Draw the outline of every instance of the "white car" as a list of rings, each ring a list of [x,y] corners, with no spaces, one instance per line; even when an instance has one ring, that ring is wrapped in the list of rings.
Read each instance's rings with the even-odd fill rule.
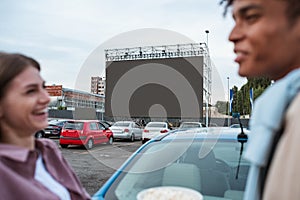
[[[149,140],[157,136],[157,135],[166,133],[170,131],[169,127],[167,122],[149,122],[145,127],[143,131],[142,139],[142,143],[144,143]]]
[[[115,122],[111,127],[108,128],[113,132],[114,139],[128,139],[133,142],[133,141],[142,139],[142,133],[143,129],[136,123],[132,121],[117,121],[119,122]]]
[[[201,128],[206,127],[206,125],[202,123],[198,122],[182,122],[180,126],[179,125],[179,129],[188,129]]]

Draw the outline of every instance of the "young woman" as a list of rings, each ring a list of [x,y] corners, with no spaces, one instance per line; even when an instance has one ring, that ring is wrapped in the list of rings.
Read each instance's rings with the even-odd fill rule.
[[[77,199],[90,199],[90,197],[81,184],[73,171],[60,152],[55,143],[50,140],[43,139],[35,140],[34,135],[37,131],[45,128],[48,124],[47,118],[48,116],[47,109],[50,99],[45,87],[45,83],[40,74],[40,66],[35,60],[26,56],[18,54],[12,54],[0,52],[0,178],[0,193],[1,199],[25,199],[29,200],[44,199],[62,200]]]

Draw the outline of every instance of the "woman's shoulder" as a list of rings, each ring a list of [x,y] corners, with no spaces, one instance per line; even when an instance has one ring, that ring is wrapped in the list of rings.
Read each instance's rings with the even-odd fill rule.
[[[43,151],[45,150],[48,151],[46,150],[50,151],[48,150],[53,151],[59,151],[58,145],[53,141],[51,139],[41,138],[40,139],[36,139],[36,144],[37,148]]]
[[[56,145],[57,146],[55,142],[53,140],[45,138],[38,138],[40,139],[36,139],[36,143],[38,143],[39,145],[39,143],[44,145],[47,146],[55,146]]]

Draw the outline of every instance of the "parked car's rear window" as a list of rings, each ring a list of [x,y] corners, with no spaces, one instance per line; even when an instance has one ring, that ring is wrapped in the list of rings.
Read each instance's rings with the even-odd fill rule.
[[[117,122],[113,125],[115,126],[128,127],[130,123],[122,122]]]
[[[64,124],[66,122],[62,121],[51,121],[50,120],[49,125],[60,125],[60,126]]]
[[[166,127],[166,125],[161,123],[150,123],[152,124],[148,124],[147,127],[151,127],[164,128]]]
[[[200,124],[196,123],[184,123],[179,127],[184,128],[194,128],[201,127]]]
[[[64,125],[64,129],[73,130],[83,130],[83,124],[85,123],[81,122],[66,122],[65,127]]]

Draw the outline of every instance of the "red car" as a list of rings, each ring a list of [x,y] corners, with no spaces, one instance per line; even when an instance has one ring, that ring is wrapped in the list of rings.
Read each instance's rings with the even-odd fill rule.
[[[112,144],[113,142],[113,135],[112,131],[107,128],[104,127],[99,121],[95,120],[70,120],[65,123],[61,132],[59,143],[62,148],[67,148],[69,144],[70,145],[82,145],[87,146],[85,147],[89,149],[93,148],[94,144],[98,144],[103,143]]]

